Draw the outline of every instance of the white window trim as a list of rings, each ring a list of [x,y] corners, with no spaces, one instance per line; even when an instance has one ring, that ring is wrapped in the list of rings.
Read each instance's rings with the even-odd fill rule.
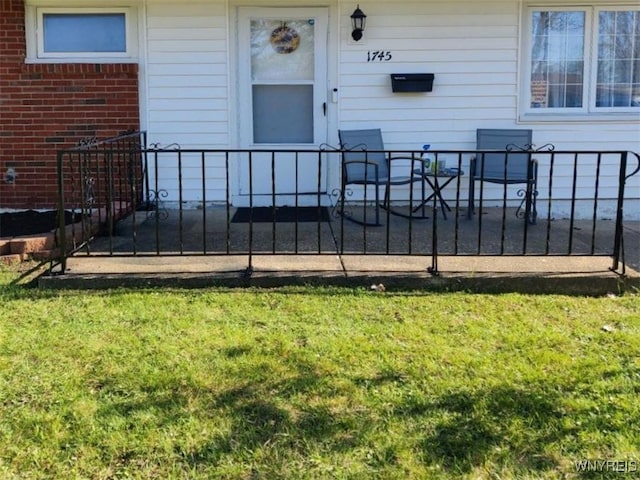
[[[138,63],[138,14],[136,7],[124,7],[120,6],[114,7],[64,7],[58,8],[45,6],[27,5],[25,19],[27,51],[25,63]],[[45,14],[53,13],[72,14],[115,13],[125,15],[126,52],[99,52],[95,53],[87,52],[49,52],[44,52],[43,19]]]
[[[597,47],[598,15],[600,11],[625,11],[637,9],[637,5],[628,5],[621,3],[609,6],[600,3],[586,4],[568,1],[564,3],[555,2],[551,4],[537,3],[527,5],[522,11],[521,63],[519,114],[519,120],[524,123],[545,122],[571,122],[626,121],[639,119],[640,107],[595,107],[597,71]],[[579,108],[553,108],[537,109],[531,107],[531,94],[530,90],[531,74],[531,50],[532,34],[531,17],[533,11],[585,11],[585,37],[584,60],[585,70],[584,74],[583,107]]]

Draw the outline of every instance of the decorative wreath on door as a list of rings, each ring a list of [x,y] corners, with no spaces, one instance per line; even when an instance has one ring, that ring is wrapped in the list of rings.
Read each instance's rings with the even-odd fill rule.
[[[277,53],[284,54],[288,54],[293,52],[298,48],[300,41],[300,37],[297,31],[283,23],[281,26],[273,30],[270,36],[270,42],[273,48]]]

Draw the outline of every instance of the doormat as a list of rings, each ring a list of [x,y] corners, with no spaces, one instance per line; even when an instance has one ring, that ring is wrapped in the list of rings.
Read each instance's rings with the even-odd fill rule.
[[[304,222],[329,222],[329,210],[325,207],[279,207],[274,209],[273,207],[242,207],[238,208],[231,221],[233,223],[247,223],[251,221],[255,223],[259,223]]]

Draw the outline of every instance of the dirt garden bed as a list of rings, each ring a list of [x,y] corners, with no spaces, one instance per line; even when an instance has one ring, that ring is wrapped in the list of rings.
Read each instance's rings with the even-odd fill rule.
[[[43,211],[29,210],[25,211],[0,213],[0,237],[5,238],[9,238],[32,235],[50,232],[58,227],[57,211],[53,210]],[[65,211],[65,225],[77,222],[81,220],[81,214]]]

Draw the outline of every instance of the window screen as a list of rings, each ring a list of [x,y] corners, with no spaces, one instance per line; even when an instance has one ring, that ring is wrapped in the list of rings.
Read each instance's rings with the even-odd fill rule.
[[[254,143],[313,143],[313,85],[253,85],[253,94]]]

